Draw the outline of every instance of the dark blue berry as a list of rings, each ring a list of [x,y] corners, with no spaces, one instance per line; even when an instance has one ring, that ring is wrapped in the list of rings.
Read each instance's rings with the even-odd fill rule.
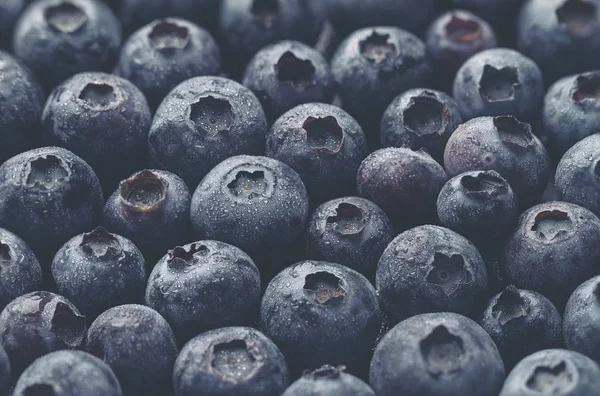
[[[290,386],[281,396],[375,396],[373,390],[364,382],[360,379],[350,374],[344,372],[345,366],[334,367],[325,365],[320,368],[306,373],[299,379],[290,385]]]
[[[600,363],[600,324],[599,320],[600,314],[599,310],[600,304],[600,275],[588,280],[578,287],[571,296],[567,303],[564,314],[564,336],[565,346],[569,349],[579,352]]]

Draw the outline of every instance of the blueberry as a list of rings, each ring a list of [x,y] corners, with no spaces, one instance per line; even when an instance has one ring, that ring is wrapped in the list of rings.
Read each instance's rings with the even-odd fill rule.
[[[542,116],[541,136],[549,151],[558,161],[566,151],[575,144],[590,135],[597,133],[600,127],[600,71],[593,71],[562,78],[550,87],[545,97]]]
[[[569,149],[560,161],[556,170],[555,181],[556,190],[558,199],[580,205],[590,210],[600,217],[600,135],[594,134],[582,140]]]
[[[507,370],[512,369],[520,360],[528,355],[541,350],[560,347],[562,343],[562,322],[561,315],[553,304],[546,298],[540,294],[529,290],[521,290],[511,285],[500,293],[491,298],[479,322],[492,338],[496,344],[504,361]]]
[[[443,92],[425,89],[412,89],[403,93],[394,99],[383,114],[380,130],[380,139],[382,147],[406,147],[416,151],[423,148],[439,163],[443,163],[443,154],[445,146],[450,136],[463,121],[457,102],[452,98]]]
[[[519,210],[514,192],[508,182],[495,171],[472,171],[463,173],[454,177],[447,182],[440,192],[437,202],[437,212],[441,225],[451,229],[466,237],[477,245],[482,251],[495,250],[502,246],[497,242],[504,240],[516,226]]]
[[[543,71],[549,83],[568,75],[594,69],[600,67],[600,56],[596,55],[600,48],[600,5],[597,1],[589,0],[526,0],[523,5],[516,22],[518,34],[518,47],[521,52],[535,61]]]
[[[122,305],[110,309],[98,317],[89,328],[86,343],[86,350],[104,361],[115,373],[126,395],[161,395],[170,394],[172,372],[177,353],[177,347],[173,333],[166,320],[155,311],[147,307],[139,305]]]
[[[218,165],[206,176],[193,194],[191,208],[191,219],[199,238],[220,240],[241,248],[259,262],[261,257],[273,255],[280,261],[282,252],[287,252],[302,234],[308,214],[308,201],[305,187],[299,176],[293,169],[281,162],[267,157],[245,156],[235,156],[224,161]]]
[[[115,375],[103,361],[87,353],[80,351],[57,351],[49,354],[38,359],[25,371],[16,384],[13,396],[71,396],[75,395],[98,396],[122,396],[121,388]]]
[[[505,272],[507,281],[518,287],[539,292],[552,301],[559,309],[563,308],[568,298],[578,285],[598,272],[598,264],[600,260],[600,252],[597,248],[600,243],[600,220],[589,210],[574,204],[563,202],[548,202],[533,207],[522,214],[517,227],[504,249],[502,260],[502,266]]]
[[[462,10],[451,10],[440,15],[428,28],[425,39],[428,54],[433,65],[436,78],[436,83],[446,90],[451,88],[451,82],[462,64],[469,58],[477,53],[497,46],[496,34],[490,25],[484,20],[468,11]]]
[[[9,389],[12,383],[12,375],[9,358],[6,352],[2,346],[0,346],[0,394],[5,395],[9,394]]]
[[[253,328],[245,327],[226,327],[204,333],[196,337],[186,344],[180,353],[176,361],[173,376],[175,396],[189,396],[201,394],[209,394],[213,396],[234,396],[238,395],[253,396],[279,396],[285,389],[289,382],[288,371],[284,358],[275,344],[261,333]]]
[[[340,264],[316,261],[303,261],[286,268],[269,283],[262,300],[260,327],[264,333],[276,343],[285,357],[293,373],[300,373],[305,369],[316,369],[324,364],[345,365],[354,368],[368,357],[378,335],[382,320],[375,289],[363,275]]]
[[[16,235],[0,227],[0,309],[2,309],[14,299],[22,295],[39,289],[42,285],[42,270],[37,258],[29,246],[20,238]]]
[[[485,262],[473,244],[465,238],[448,229],[431,225],[425,225],[408,230],[396,237],[388,246],[380,258],[376,273],[376,285],[382,307],[395,323],[415,315],[432,312],[455,312],[469,316],[478,315],[487,295],[488,281]]]
[[[75,74],[86,71],[108,71],[114,66],[121,43],[121,28],[117,19],[109,8],[103,2],[90,0],[41,0],[31,4],[23,13],[14,30],[13,45],[16,55],[30,67],[38,78],[44,89],[48,92],[64,80]]]
[[[236,247],[222,242],[206,240],[174,248],[158,262],[150,276],[146,291],[146,304],[163,315],[172,327],[178,339],[182,343],[203,332],[222,327],[249,324],[256,316],[260,302],[261,284],[259,271],[250,257],[245,253]]]
[[[104,222],[107,229],[129,239],[143,252],[147,265],[152,266],[170,249],[177,245],[182,245],[192,240],[193,232],[189,216],[191,199],[191,194],[187,186],[181,178],[174,174],[166,171],[147,169],[136,173],[120,183],[119,187],[109,198],[104,208]]]
[[[502,35],[503,38],[508,35],[510,36],[512,32],[509,30],[514,29],[514,25],[508,24],[506,20],[514,20],[523,0],[449,0],[451,6],[455,8],[459,8],[468,10],[478,15],[496,27]]]
[[[518,118],[529,121],[539,116],[544,93],[544,85],[541,72],[537,65],[530,59],[514,50],[505,48],[498,48],[483,51],[471,57],[461,66],[456,75],[453,86],[453,95],[459,104],[462,113],[465,119],[469,119],[484,116],[491,116],[512,115]]]
[[[312,215],[305,233],[306,253],[308,258],[340,263],[361,273],[370,280],[374,280],[378,261],[386,247],[391,242],[395,235],[393,227],[388,217],[377,205],[365,199],[356,197],[347,197],[331,200],[318,207]]]
[[[578,396],[600,396],[600,367],[593,361],[580,353],[562,349],[550,349],[535,353],[522,360],[509,374],[499,396],[533,396],[543,394]]]
[[[143,27],[131,35],[124,44],[116,68],[115,73],[133,82],[145,95],[152,108],[156,109],[171,90],[184,81],[193,77],[209,75],[215,75],[220,71],[221,59],[220,50],[215,40],[208,31],[192,23],[182,19],[169,18],[154,21],[150,24]]]
[[[6,52],[0,51],[0,100],[0,163],[21,152],[34,147],[39,140],[40,119],[42,112],[44,98],[42,90],[27,67],[18,60]]]
[[[356,190],[356,173],[361,163],[368,154],[367,144],[363,130],[354,118],[336,106],[319,103],[311,103],[298,106],[282,115],[273,125],[267,135],[266,155],[281,161],[293,168],[301,177],[306,187],[312,203],[317,204],[342,195],[353,194]]]
[[[599,314],[598,309],[600,306],[600,275],[586,281],[576,289],[569,299],[564,314],[564,340],[567,348],[584,354],[597,362],[600,362],[600,338],[599,333],[600,325],[598,320]]]
[[[22,153],[6,161],[0,168],[0,225],[22,237],[32,248],[43,264],[48,264],[56,251],[70,238],[95,227],[101,220],[103,197],[99,182],[92,168],[80,158],[65,149],[53,147],[46,147]]]
[[[67,242],[56,254],[52,263],[52,273],[58,292],[74,303],[83,314],[90,318],[94,318],[109,308],[126,303],[143,303],[147,276],[144,259],[141,253],[131,241],[118,235],[109,233],[101,226],[91,232],[78,235]]]
[[[433,395],[440,396],[476,395],[481,396],[496,396],[502,385],[505,374],[503,364],[495,344],[486,332],[472,320],[457,314],[448,313],[418,315],[408,319],[397,325],[385,335],[375,350],[370,372],[370,384],[378,396],[390,396],[394,395],[413,396]]]
[[[12,369],[15,374],[19,374],[36,359],[51,352],[64,349],[78,349],[83,346],[86,330],[86,320],[72,303],[63,297],[53,293],[41,291],[37,291],[23,295],[14,300],[6,306],[0,315],[0,339],[10,359]]]
[[[358,378],[350,374],[344,372],[345,366],[334,367],[326,365],[320,368],[305,374],[291,385],[281,396],[304,396],[308,395],[313,396],[375,396],[373,390],[364,382]]]
[[[30,0],[5,0],[0,3],[0,48],[10,48],[14,26]]]
[[[145,167],[147,160],[147,140],[152,118],[147,102],[140,90],[125,79],[112,75],[94,72],[88,72],[75,75],[55,88],[46,103],[42,116],[43,136],[46,143],[66,148],[82,158],[91,165],[107,191],[113,191],[119,181],[136,170]]]
[[[222,0],[218,18],[219,32],[226,55],[230,58],[232,66],[243,67],[250,60],[253,55],[266,45],[282,40],[295,40],[311,45],[315,44],[320,32],[326,16],[323,7],[318,5],[318,2],[308,2],[304,0]]]
[[[357,30],[345,39],[338,48],[331,61],[332,73],[345,109],[362,123],[378,125],[385,109],[396,96],[409,89],[426,86],[430,83],[432,69],[426,57],[425,45],[417,36],[398,28],[381,26]]]
[[[326,59],[317,51],[306,45],[296,41],[281,41],[261,49],[248,64],[245,70],[243,78],[243,84],[254,92],[260,100],[269,120],[272,122],[284,113],[298,105],[305,103],[318,102],[329,103],[333,100],[334,92],[334,84],[329,65]]]
[[[375,151],[365,159],[358,170],[357,179],[357,189],[359,195],[372,201],[385,211],[399,229],[406,229],[416,225],[427,223],[435,218],[435,206],[437,197],[441,189],[447,180],[447,176],[443,168],[433,158],[423,151],[414,152],[406,148],[387,148]]]
[[[206,174],[220,162],[231,156],[243,154],[259,155],[264,152],[265,138],[268,128],[264,112],[256,96],[249,90],[235,81],[219,77],[197,77],[188,80],[177,86],[165,99],[157,111],[150,130],[149,141],[151,164],[155,167],[173,172],[185,180],[190,188],[194,189]]]
[[[435,11],[435,0],[374,0],[367,2],[359,0],[328,0],[327,5],[330,19],[334,27],[343,34],[347,34],[357,29],[372,26],[395,26],[418,33],[420,33],[433,16]]]
[[[497,117],[483,117],[472,119],[461,125],[457,129],[451,136],[446,146],[444,157],[444,165],[448,175],[452,177],[468,171],[494,170],[507,180],[517,197],[519,205],[524,209],[538,202],[540,196],[546,187],[550,178],[551,167],[547,151],[541,142],[532,132],[531,126],[511,116],[499,116]]]

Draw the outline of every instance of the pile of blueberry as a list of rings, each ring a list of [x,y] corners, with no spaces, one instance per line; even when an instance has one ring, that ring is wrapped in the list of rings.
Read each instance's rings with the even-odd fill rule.
[[[0,0],[0,396],[527,396],[531,395],[600,396],[600,0]]]

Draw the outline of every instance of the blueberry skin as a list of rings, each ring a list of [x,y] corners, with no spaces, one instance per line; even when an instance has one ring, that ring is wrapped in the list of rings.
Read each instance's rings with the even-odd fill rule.
[[[287,111],[301,104],[315,102],[329,103],[333,100],[334,92],[334,83],[329,64],[318,51],[300,42],[287,40],[263,47],[249,62],[245,70],[243,78],[243,84],[254,92],[260,100],[268,119],[272,122]]]
[[[0,263],[1,267],[0,276],[0,309],[2,309],[14,299],[24,294],[40,289],[43,280],[42,269],[37,258],[27,243],[16,235],[7,230],[0,228]]]
[[[375,396],[373,390],[364,382],[360,379],[344,372],[345,367],[341,366],[336,368],[328,365],[325,365],[318,369],[307,373],[293,383],[281,396]]]
[[[115,70],[115,74],[127,79],[136,85],[145,95],[152,108],[156,109],[171,90],[184,81],[193,77],[219,74],[221,63],[221,57],[219,47],[215,40],[208,31],[186,20],[177,18],[167,18],[154,21],[133,33],[124,43]]]
[[[406,396],[454,396],[463,395],[496,396],[506,375],[497,347],[487,333],[473,321],[463,316],[452,313],[419,314],[410,318],[395,326],[384,336],[375,350],[370,371],[370,383],[377,396],[401,395]]]
[[[442,92],[433,90],[419,88],[409,90],[396,97],[387,108],[381,120],[380,139],[382,147],[406,147],[415,151],[423,148],[438,162],[442,165],[444,148],[450,136],[463,121],[458,104],[453,98]]]
[[[231,64],[244,65],[262,48],[269,44],[282,40],[295,40],[310,45],[315,44],[319,35],[326,16],[324,8],[316,2],[308,2],[304,0],[222,0],[218,17],[218,28],[224,50],[231,59]]]
[[[597,133],[600,128],[600,107],[595,95],[600,88],[600,71],[592,71],[563,78],[558,81],[549,88],[545,97],[542,115],[542,127],[540,131],[541,137],[555,159],[560,159],[566,151],[578,142],[591,135]]]
[[[500,352],[507,370],[512,369],[520,360],[533,353],[545,349],[562,347],[562,322],[561,315],[553,304],[546,298],[540,294],[529,290],[521,290],[511,285],[490,299],[486,308],[478,322],[494,340]]]
[[[9,49],[11,45],[11,41],[14,27],[18,19],[28,3],[28,0],[5,0],[0,3],[0,48],[4,48]]]
[[[355,31],[340,44],[331,61],[331,70],[337,86],[337,93],[342,99],[344,108],[360,122],[378,124],[385,109],[396,96],[409,89],[428,86],[432,75],[432,69],[426,57],[425,45],[417,36],[396,27],[379,26],[379,27],[365,28]]]
[[[542,74],[537,65],[530,59],[514,50],[505,48],[495,48],[480,52],[468,59],[460,68],[455,77],[453,87],[453,96],[458,103],[464,118],[469,119],[484,116],[494,116],[511,115],[524,120],[535,120],[539,115],[544,95],[544,84]]]
[[[222,242],[203,240],[170,250],[155,266],[148,281],[145,298],[146,304],[164,316],[172,327],[178,339],[182,344],[200,333],[222,327],[247,324],[255,319],[260,302],[261,284],[260,275],[257,267],[248,255],[236,247]]]
[[[291,243],[301,236],[308,216],[308,200],[306,190],[299,175],[287,165],[272,158],[242,155],[229,158],[217,165],[203,180],[193,194],[191,208],[191,220],[199,238],[219,240],[236,246],[252,255],[268,254],[272,249],[277,249],[285,245],[285,249],[289,249]]]
[[[564,319],[563,326],[565,346],[569,349],[579,352],[600,363],[600,344],[598,314],[597,310],[600,305],[600,275],[588,280],[577,288],[568,300],[564,314]]]
[[[454,177],[447,182],[441,190],[437,200],[437,212],[441,225],[451,229],[464,236],[476,244],[480,249],[485,250],[498,248],[498,241],[506,238],[514,228],[518,221],[519,211],[516,197],[510,185],[500,174],[492,170],[487,171],[472,171],[463,173]]]
[[[530,125],[510,116],[500,116],[496,117],[481,117],[470,120],[459,126],[451,136],[446,146],[444,154],[444,163],[445,169],[449,176],[453,177],[468,171],[489,170],[494,170],[506,179],[516,194],[520,208],[524,209],[538,202],[540,196],[546,187],[550,178],[551,167],[548,153],[539,139],[532,133]]]
[[[150,162],[153,167],[170,171],[181,177],[191,189],[195,188],[205,175],[220,162],[232,156],[243,154],[259,155],[264,152],[265,138],[268,128],[266,118],[258,99],[249,89],[232,80],[219,77],[197,77],[188,80],[177,86],[165,99],[156,112],[149,135]]]
[[[147,169],[136,173],[120,183],[119,187],[108,199],[104,208],[104,224],[108,230],[131,240],[143,253],[149,267],[153,266],[167,251],[175,246],[184,244],[193,240],[193,231],[190,219],[191,194],[185,182],[175,174],[166,171]]]
[[[113,191],[118,182],[136,170],[145,167],[147,162],[147,143],[152,117],[147,101],[141,91],[129,81],[113,75],[95,72],[88,72],[75,75],[55,88],[46,103],[42,116],[42,132],[45,143],[66,148],[82,158],[92,167],[107,190]]]
[[[339,264],[317,261],[303,261],[286,268],[270,282],[264,294],[261,307],[260,329],[277,344],[287,361],[291,372],[299,374],[306,369],[316,369],[324,364],[343,365],[353,367],[362,362],[373,348],[382,323],[382,318],[375,289],[365,277],[353,270]]]
[[[23,63],[4,51],[0,51],[0,73],[3,77],[0,81],[0,163],[17,154],[32,148],[38,143],[40,134],[40,121],[44,100],[44,96],[42,90],[30,71]]]
[[[600,182],[599,178],[600,174],[600,135],[595,133],[577,143],[567,151],[557,166],[555,177],[555,185],[558,199],[576,204],[584,207],[588,209],[598,216],[600,216]]]
[[[376,268],[380,257],[387,246],[392,240],[395,234],[393,226],[387,215],[376,205],[370,201],[357,197],[345,197],[329,201],[319,206],[312,215],[305,233],[306,255],[310,259],[341,263],[350,268],[363,274],[367,279],[374,281]]]
[[[12,371],[16,374],[20,374],[36,359],[51,352],[64,349],[78,349],[83,346],[86,330],[86,317],[82,316],[74,305],[62,296],[50,292],[36,291],[19,297],[7,305],[0,315],[0,340],[10,359]]]
[[[12,383],[12,375],[10,363],[9,358],[6,352],[2,346],[0,346],[0,394],[7,395],[10,387]]]
[[[99,1],[87,0],[70,0],[67,4],[62,0],[42,0],[31,4],[22,14],[15,27],[13,41],[14,54],[24,61],[33,71],[44,89],[48,92],[72,75],[86,71],[110,71],[114,65],[121,43],[121,28],[117,19],[108,6]]]
[[[83,395],[96,396],[123,396],[122,391],[116,376],[103,361],[87,353],[80,351],[57,351],[44,356],[34,362],[21,376],[17,382],[12,396],[46,395],[61,396]]]
[[[366,2],[358,0],[329,0],[327,4],[330,20],[334,27],[343,34],[347,34],[360,28],[372,26],[394,26],[418,33],[422,31],[433,16],[435,11],[435,0],[378,0]]]
[[[376,273],[376,285],[381,305],[395,323],[415,315],[432,312],[454,312],[469,316],[474,316],[479,313],[487,295],[488,279],[485,263],[476,248],[469,240],[446,228],[430,225],[425,225],[410,229],[397,236],[388,246],[380,258]]]
[[[548,84],[562,77],[572,74],[600,68],[600,56],[596,55],[600,48],[600,6],[596,1],[550,0],[526,0],[522,6],[516,22],[517,28],[517,44],[519,51],[534,60],[544,73]]]
[[[166,320],[155,311],[150,308],[140,305],[121,305],[108,310],[101,315],[93,322],[88,331],[86,343],[86,351],[103,360],[114,372],[123,390],[126,395],[145,394],[170,394],[172,371],[178,351],[173,333]]]
[[[508,375],[499,396],[535,396],[542,393],[569,396],[600,396],[600,367],[592,360],[577,352],[563,349],[549,349],[532,354],[521,361]]]
[[[204,333],[194,338],[183,347],[175,363],[173,374],[173,380],[175,396],[191,396],[201,394],[209,394],[213,396],[234,396],[242,394],[248,396],[280,396],[289,383],[289,376],[285,359],[275,344],[259,331],[249,327],[226,327]],[[231,364],[226,361],[232,359],[235,363]]]
[[[361,163],[368,154],[366,138],[362,128],[348,113],[336,106],[320,103],[310,103],[295,107],[280,117],[273,125],[267,135],[265,155],[288,164],[300,175],[306,187],[312,204],[316,204],[343,195],[356,193],[356,173]]]
[[[432,157],[422,150],[415,152],[407,148],[384,148],[371,153],[362,163],[357,174],[357,189],[359,196],[369,199],[383,209],[394,223],[398,230],[402,230],[434,220],[436,200],[441,189],[447,180],[446,172]]]
[[[51,258],[62,245],[73,236],[93,228],[100,223],[103,203],[103,197],[99,181],[91,167],[79,157],[62,148],[52,147],[44,147],[22,153],[6,161],[0,168],[0,225],[23,238],[32,248],[43,266],[49,265]]]
[[[591,211],[574,204],[563,202],[548,202],[533,207],[522,214],[517,227],[504,249],[501,265],[505,273],[507,281],[517,287],[535,291],[541,293],[556,305],[559,310],[563,309],[568,298],[577,286],[597,273],[600,260],[600,251],[596,248],[600,243],[600,221]]]
[[[496,34],[492,27],[487,22],[471,12],[460,9],[456,9],[445,12],[433,21],[427,30],[424,40],[427,48],[427,53],[433,65],[437,83],[445,89],[451,90],[452,81],[460,67],[464,62],[477,53],[497,46]]]
[[[76,236],[67,242],[56,254],[52,263],[52,275],[57,287],[58,292],[74,303],[84,315],[93,319],[106,310],[115,306],[127,303],[143,303],[147,276],[144,259],[138,248],[129,240],[116,234],[112,234],[102,227],[98,227],[93,231]]]

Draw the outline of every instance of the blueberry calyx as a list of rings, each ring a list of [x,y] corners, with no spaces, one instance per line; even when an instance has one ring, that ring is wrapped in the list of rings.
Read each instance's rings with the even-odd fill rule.
[[[472,42],[480,38],[482,34],[481,25],[476,20],[470,19],[453,14],[452,17],[445,26],[445,28],[447,35],[452,41],[460,44],[465,43]]]
[[[233,382],[240,382],[251,378],[263,364],[264,359],[258,347],[255,343],[240,339],[236,339],[228,342],[221,343],[214,345],[209,355],[210,361],[210,367],[212,371],[226,381]]]
[[[517,70],[513,67],[505,67],[498,69],[493,66],[486,64],[484,67],[482,75],[479,84],[479,90],[482,98],[490,102],[498,102],[511,101],[515,99],[515,91],[520,85],[519,79],[517,74]]]
[[[13,260],[13,258],[11,252],[11,247],[7,244],[3,242],[0,239],[0,266],[7,266],[12,264]]]
[[[561,393],[565,392],[565,393],[576,385],[573,377],[574,377],[573,373],[567,368],[567,363],[563,360],[554,365],[537,366],[529,378],[526,383],[527,388],[539,392],[547,394]]]
[[[443,325],[439,325],[432,330],[420,343],[420,348],[423,359],[427,367],[429,374],[435,377],[448,373],[460,370],[464,359],[465,353],[463,342],[461,338],[450,333],[447,327]]]
[[[52,325],[51,330],[56,336],[68,346],[74,348],[80,346],[84,337],[86,325],[86,317],[77,313],[68,305],[59,301],[56,305],[51,321]]]
[[[492,315],[497,319],[501,326],[503,326],[510,322],[526,316],[529,308],[529,301],[523,298],[518,289],[514,285],[509,285],[499,296],[492,308]]]
[[[79,246],[87,253],[95,256],[99,258],[104,257],[115,257],[124,255],[119,241],[103,227],[99,226],[90,233],[85,233],[82,238],[82,241]]]
[[[332,155],[339,153],[343,146],[344,140],[344,134],[342,129],[339,125],[336,118],[332,116],[320,117],[313,117],[311,116],[306,119],[303,124],[303,128],[306,132],[306,137],[308,145],[315,151],[323,154]]]
[[[407,131],[421,137],[429,135],[442,135],[447,127],[449,115],[449,111],[447,107],[438,100],[432,92],[425,91],[419,96],[412,97],[407,107],[403,113],[403,121]]]
[[[532,129],[530,124],[518,121],[514,116],[498,116],[493,119],[494,126],[501,140],[509,147],[515,149],[528,149],[534,147],[535,142],[532,133]]]
[[[26,396],[55,396],[56,392],[54,386],[50,384],[42,383],[36,383],[38,384],[33,384],[26,387],[22,393]]]
[[[81,29],[88,21],[88,17],[83,10],[72,3],[67,1],[64,1],[57,5],[48,7],[44,11],[44,18],[47,24],[53,29],[59,32],[69,34],[74,33]]]
[[[25,184],[30,187],[39,187],[47,190],[51,190],[59,186],[63,181],[68,180],[72,173],[70,167],[65,160],[54,155],[43,155],[36,158],[33,158],[28,161],[25,166],[25,171],[26,179]]]
[[[467,195],[474,197],[489,197],[508,190],[508,183],[495,171],[491,170],[489,171],[485,171],[479,172],[476,176],[466,175],[460,178],[460,183]]]
[[[594,3],[583,0],[566,0],[563,5],[556,9],[556,16],[560,24],[565,27],[569,34],[578,37],[584,38],[592,35],[597,26],[597,22],[596,15],[597,7]]]
[[[296,88],[300,90],[306,89],[315,85],[315,77],[316,69],[310,60],[298,58],[292,51],[286,51],[281,56],[278,61],[274,66],[277,78],[280,82],[287,82],[292,84]]]
[[[323,305],[329,303],[342,301],[347,294],[347,292],[344,287],[344,280],[331,273],[323,271],[307,275],[305,279],[304,292],[307,297],[314,300],[319,304]]]
[[[426,281],[441,288],[444,293],[449,297],[453,294],[463,285],[471,283],[473,279],[472,273],[466,268],[464,258],[459,254],[448,255],[438,252],[436,252],[430,265],[430,269],[426,277]]]
[[[264,27],[268,29],[272,27],[278,15],[279,11],[279,4],[278,0],[254,0],[251,8],[251,12]]]
[[[228,132],[235,123],[235,116],[230,102],[226,99],[217,97],[212,95],[208,95],[199,99],[190,106],[190,120],[201,130],[213,136],[219,133]]]
[[[551,242],[571,234],[573,231],[574,225],[568,214],[560,210],[553,210],[551,211],[543,211],[537,214],[534,220],[534,223],[531,228],[540,239]]]
[[[341,374],[345,372],[346,367],[342,365],[336,367],[329,365],[325,365],[314,370],[307,369],[303,372],[303,376],[309,378],[316,379],[314,380],[321,379],[335,379],[339,378]]]
[[[154,23],[150,32],[148,35],[148,39],[152,47],[156,50],[166,54],[172,54],[176,51],[185,49],[188,45],[190,41],[190,37],[188,28],[177,23],[174,19],[162,19]]]
[[[330,225],[341,235],[356,235],[361,233],[365,227],[366,221],[364,217],[364,214],[361,209],[354,205],[343,202],[338,205],[335,209],[335,213],[328,216],[326,221],[328,225]]]
[[[575,102],[579,103],[583,102],[592,101],[597,105],[600,104],[600,75],[595,73],[593,74],[581,75],[576,78],[575,83],[575,87],[573,91],[572,97]]]
[[[383,63],[388,56],[397,52],[396,46],[389,42],[390,36],[389,34],[380,34],[375,30],[373,30],[372,34],[364,40],[359,43],[361,54],[368,60],[377,64]]]
[[[102,82],[93,82],[87,84],[80,93],[78,97],[81,100],[88,106],[94,110],[99,111],[104,111],[113,109],[123,102],[123,97],[121,92],[112,85]]]
[[[159,210],[164,204],[166,200],[168,187],[168,182],[158,174],[149,170],[145,170],[121,182],[119,188],[119,193],[122,201],[126,207],[132,210],[143,212],[151,212]]]
[[[205,255],[209,252],[209,248],[205,245],[200,243],[194,243],[189,246],[189,250],[188,248],[179,246],[169,251],[168,256],[167,263],[169,268],[178,271],[182,270],[186,268],[190,267],[195,264],[195,258],[196,254],[200,254]]]
[[[273,193],[276,182],[276,177],[270,169],[262,167],[242,165],[243,166],[235,168],[230,172],[229,176],[225,178],[225,181],[230,180],[226,184],[227,191],[235,198],[240,201],[248,202],[258,198],[269,198]]]

